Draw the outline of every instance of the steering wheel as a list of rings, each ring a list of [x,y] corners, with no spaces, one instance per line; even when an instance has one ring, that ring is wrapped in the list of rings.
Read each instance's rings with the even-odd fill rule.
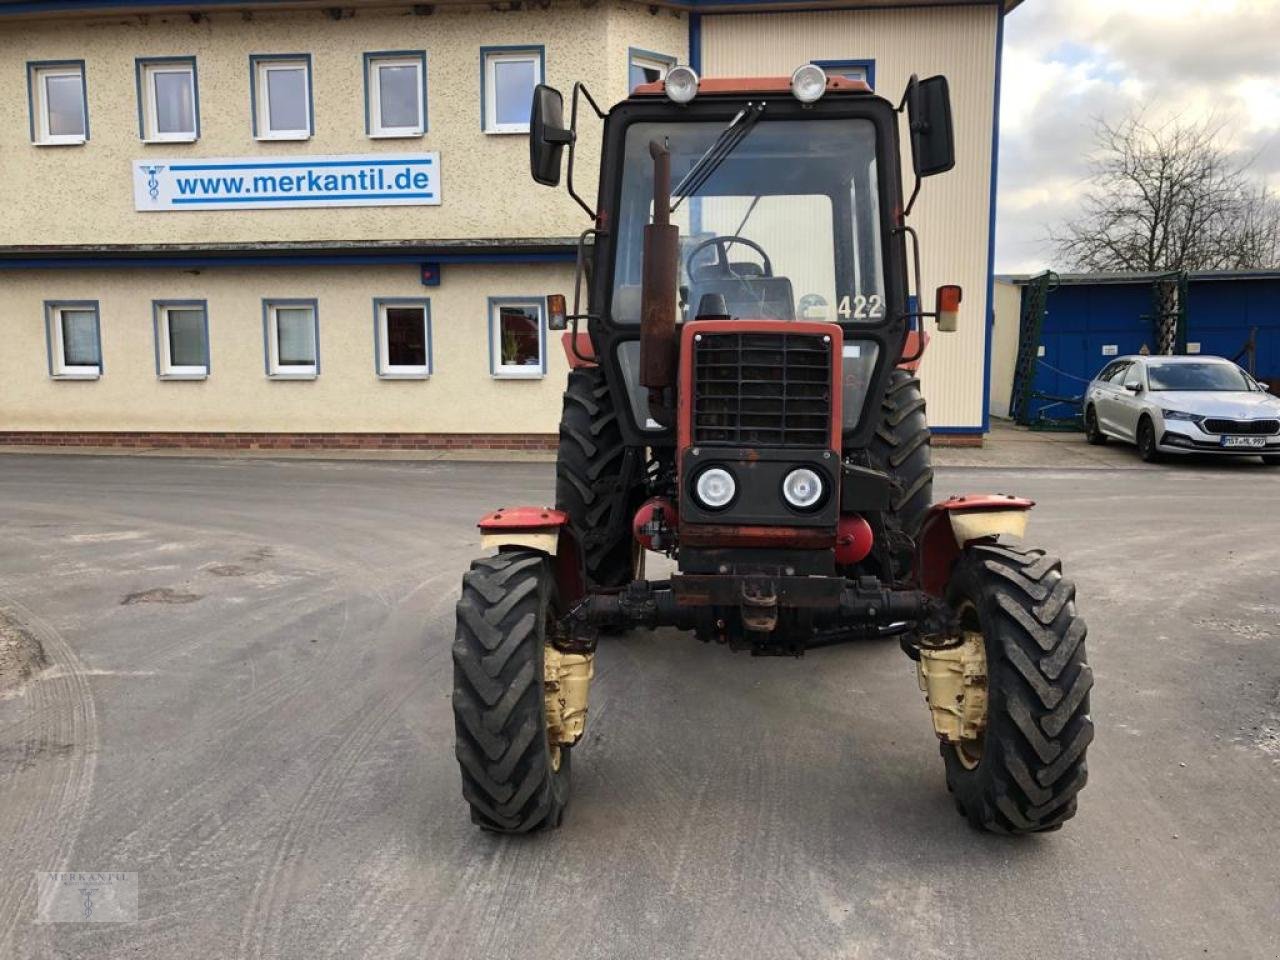
[[[692,279],[694,275],[694,261],[698,254],[706,248],[714,246],[717,252],[718,259],[714,264],[706,265],[699,269],[715,268],[711,276],[739,276],[733,273],[728,256],[728,248],[735,243],[747,246],[759,254],[763,261],[763,276],[773,277],[771,260],[763,248],[757,242],[738,236],[714,236],[693,245],[686,258],[686,273]]]

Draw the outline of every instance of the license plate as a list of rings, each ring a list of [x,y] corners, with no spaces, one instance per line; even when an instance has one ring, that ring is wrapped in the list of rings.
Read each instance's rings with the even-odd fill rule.
[[[1223,448],[1260,448],[1265,447],[1266,441],[1264,437],[1237,436],[1225,436],[1220,439],[1220,443]]]

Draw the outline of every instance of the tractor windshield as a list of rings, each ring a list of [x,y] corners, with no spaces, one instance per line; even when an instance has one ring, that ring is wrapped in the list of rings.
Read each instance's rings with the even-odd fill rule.
[[[814,320],[866,324],[882,323],[886,317],[873,123],[860,119],[763,120],[754,124],[728,155],[705,176],[707,165],[688,176],[725,130],[726,122],[639,122],[627,129],[611,315],[617,324],[639,324],[643,225],[652,220],[653,164],[648,150],[651,140],[666,141],[672,157],[673,220],[680,228],[679,304],[684,321],[719,310],[744,319]]]

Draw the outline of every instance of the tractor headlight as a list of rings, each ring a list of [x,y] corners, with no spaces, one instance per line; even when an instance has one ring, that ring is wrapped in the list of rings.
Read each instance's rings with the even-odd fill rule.
[[[731,503],[736,494],[736,483],[732,475],[728,470],[718,467],[712,467],[701,471],[695,482],[695,494],[701,505],[710,510],[722,509]]]
[[[822,97],[826,90],[827,78],[825,72],[815,64],[810,63],[798,67],[791,76],[791,90],[796,99],[803,103],[813,103]]]
[[[782,490],[784,498],[791,506],[799,510],[807,510],[816,507],[821,500],[825,491],[821,476],[814,470],[807,468],[797,468],[788,473],[783,481]]]
[[[665,78],[664,89],[667,96],[671,101],[681,104],[690,102],[698,93],[699,79],[697,73],[690,67],[682,65],[671,67]]]
[[[1170,420],[1175,420],[1197,422],[1202,418],[1200,416],[1176,410],[1166,409],[1162,409],[1162,413],[1165,419]]]

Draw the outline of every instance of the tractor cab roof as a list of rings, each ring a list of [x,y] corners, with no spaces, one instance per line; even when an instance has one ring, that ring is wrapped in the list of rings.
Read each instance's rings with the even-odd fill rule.
[[[765,94],[791,93],[791,79],[785,76],[736,78],[722,77],[700,77],[697,90],[697,96]],[[826,80],[826,93],[872,93],[871,87],[864,81],[829,75]],[[659,97],[665,95],[665,81],[654,81],[639,85],[632,92],[633,97]]]

